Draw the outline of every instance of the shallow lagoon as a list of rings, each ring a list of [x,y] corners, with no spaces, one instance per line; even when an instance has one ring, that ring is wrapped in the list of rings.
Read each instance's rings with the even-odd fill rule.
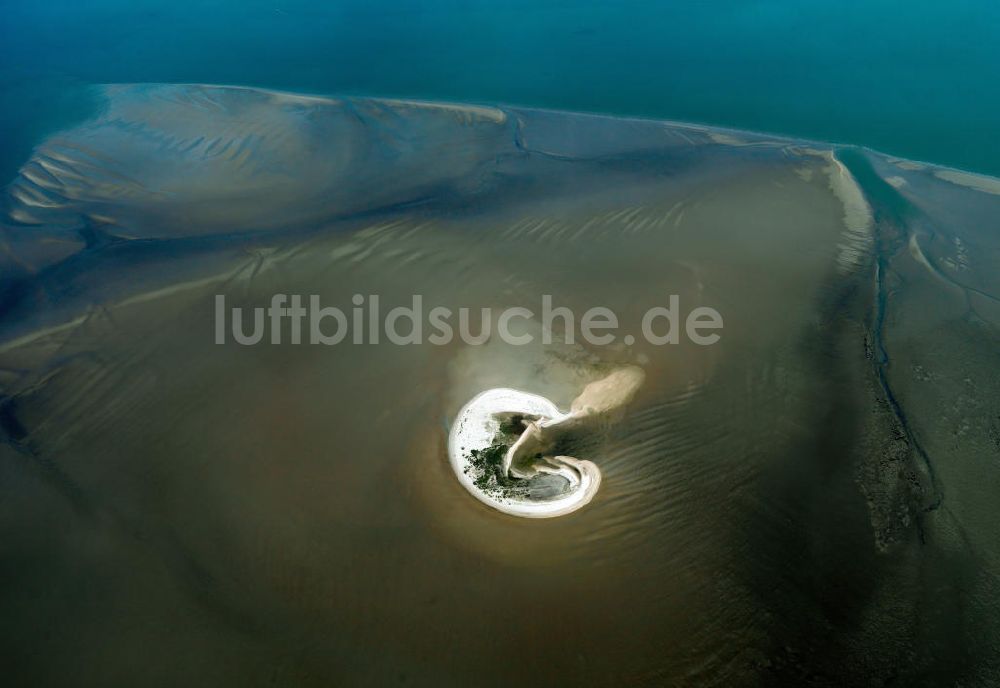
[[[209,86],[133,85],[104,88],[97,115],[41,142],[4,195],[0,366],[4,640],[14,651],[14,673],[39,683],[142,684],[670,685],[845,684],[895,680],[908,685],[989,684],[997,678],[998,452],[997,323],[1000,181],[851,149],[695,126],[524,109],[313,97]],[[214,344],[215,295],[251,309],[278,293],[314,294],[349,309],[352,294],[379,294],[386,309],[421,293],[427,303],[469,308],[536,305],[542,293],[579,313],[598,303],[617,312],[623,331],[636,331],[643,312],[677,293],[685,304],[711,305],[726,317],[718,345],[574,344],[407,346],[344,343],[336,346]],[[564,409],[585,384],[624,364],[642,366],[647,379],[623,418],[579,448],[600,463],[604,483],[591,504],[569,516],[542,522],[514,519],[477,503],[453,478],[446,450],[449,425],[462,405],[485,388],[507,386],[542,394]]]

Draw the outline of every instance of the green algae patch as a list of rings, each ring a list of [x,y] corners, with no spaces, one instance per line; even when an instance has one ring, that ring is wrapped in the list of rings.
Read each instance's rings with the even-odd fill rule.
[[[491,445],[482,449],[471,450],[467,456],[469,464],[465,469],[465,473],[471,477],[476,488],[497,498],[508,498],[527,495],[527,488],[523,480],[511,477],[503,470],[504,456],[518,436],[512,432],[505,432],[503,426],[495,437]],[[510,424],[509,429],[514,431],[518,430],[518,425]]]

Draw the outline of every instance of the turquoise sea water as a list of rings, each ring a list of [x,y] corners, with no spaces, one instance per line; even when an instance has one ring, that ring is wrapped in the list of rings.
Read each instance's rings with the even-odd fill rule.
[[[73,119],[86,106],[85,85],[110,82],[199,82],[241,84],[308,92],[382,95],[460,101],[497,102],[693,121],[865,145],[893,154],[1000,175],[1000,4],[986,0],[958,0],[950,2],[871,0],[834,3],[811,0],[619,1],[567,0],[331,0],[220,0],[192,3],[151,0],[4,0],[0,10],[0,176],[7,181],[40,135]]]

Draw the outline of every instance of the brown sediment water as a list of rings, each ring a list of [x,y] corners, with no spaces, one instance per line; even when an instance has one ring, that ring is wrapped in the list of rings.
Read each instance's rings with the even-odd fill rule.
[[[936,686],[942,677],[982,686],[997,676],[998,464],[997,309],[997,182],[861,151],[678,124],[507,108],[310,97],[210,86],[108,86],[101,115],[42,141],[5,194],[0,372],[0,527],[4,544],[3,637],[16,658],[12,671],[42,684],[381,685],[847,685],[877,681]],[[564,410],[589,382],[627,365],[642,368],[646,379],[621,416],[580,438],[570,455],[599,460],[602,486],[587,507],[553,520],[518,519],[492,510],[464,491],[449,467],[446,437],[459,408],[484,389],[508,387],[542,395]],[[383,314],[421,294],[425,308],[541,308],[541,294],[576,313],[607,306],[636,341],[597,346],[559,332],[545,345],[537,318],[518,322],[534,342],[398,346],[392,343],[290,344],[215,342],[216,296],[248,313],[277,294],[315,295],[350,314],[353,295],[378,295]],[[684,312],[707,305],[725,318],[718,344],[652,344],[640,336],[642,315],[673,295]]]

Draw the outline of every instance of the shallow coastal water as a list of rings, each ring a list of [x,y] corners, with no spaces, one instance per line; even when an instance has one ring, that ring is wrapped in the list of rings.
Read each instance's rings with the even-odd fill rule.
[[[998,678],[997,576],[1000,554],[994,498],[1000,485],[997,366],[999,181],[853,149],[680,124],[511,108],[314,97],[210,86],[130,85],[99,90],[96,115],[42,141],[4,194],[0,338],[3,607],[0,635],[14,656],[13,676],[38,684],[129,685],[721,685],[990,684]],[[684,310],[711,305],[726,319],[721,341],[713,346],[580,343],[393,345],[214,344],[216,294],[233,307],[267,306],[273,293],[314,294],[348,312],[353,294],[378,294],[385,310],[421,294],[427,305],[539,309],[541,293],[580,314],[596,304],[617,312],[622,332],[638,332],[642,313],[677,294]],[[622,418],[576,447],[599,463],[604,482],[591,504],[569,516],[545,521],[514,519],[474,500],[453,477],[446,448],[449,427],[460,407],[483,389],[505,386],[538,393],[565,409],[584,385],[626,364],[642,367],[646,380]]]
[[[374,3],[369,0],[217,0],[196,5],[164,0],[6,0],[0,12],[0,127],[5,140],[0,149],[0,175],[5,183],[15,172],[36,133],[64,125],[83,84],[118,82],[222,83],[309,93],[399,97],[465,102],[500,103],[707,123],[867,146],[893,154],[995,175],[1000,174],[1000,83],[999,79],[1000,5],[990,0],[910,0],[903,9],[897,0],[869,0],[847,4],[782,0],[667,2],[660,0],[394,0]]]

